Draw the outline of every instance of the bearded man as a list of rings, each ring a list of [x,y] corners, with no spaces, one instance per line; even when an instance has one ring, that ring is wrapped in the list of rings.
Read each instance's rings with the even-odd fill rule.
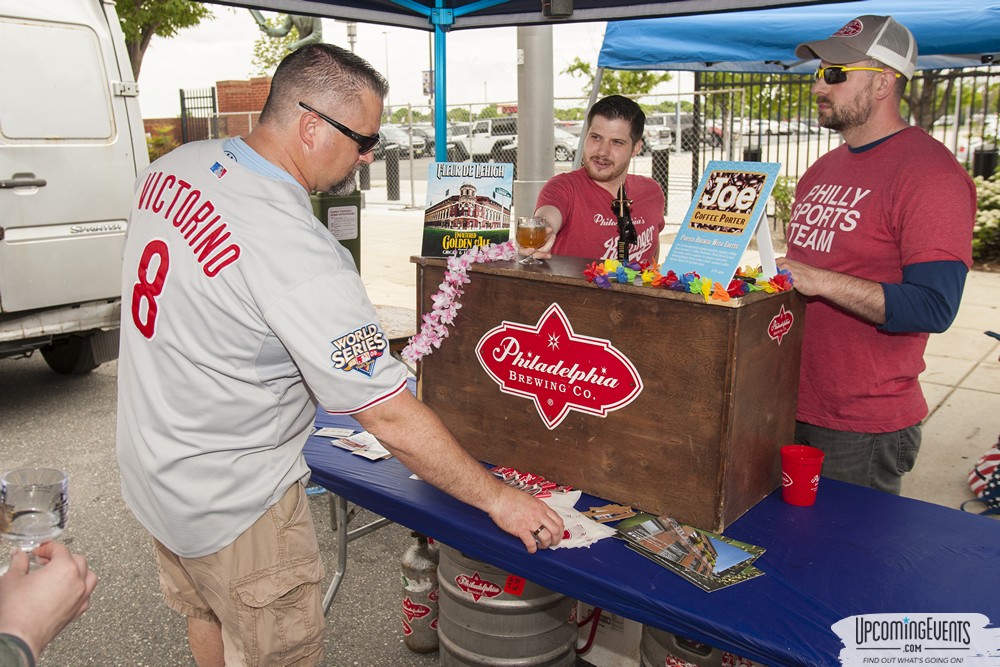
[[[907,81],[914,76],[918,48],[910,31],[890,17],[865,15],[852,20],[827,39],[798,45],[796,56],[821,59],[812,90],[817,102],[819,125],[840,133],[845,143],[817,160],[799,180],[787,234],[788,254],[777,265],[792,272],[795,288],[808,298],[797,410],[796,441],[825,451],[823,475],[899,495],[903,475],[913,467],[921,443],[920,423],[929,412],[918,381],[928,334],[947,330],[957,314],[971,257],[976,201],[975,185],[945,146],[901,117],[900,104]]]

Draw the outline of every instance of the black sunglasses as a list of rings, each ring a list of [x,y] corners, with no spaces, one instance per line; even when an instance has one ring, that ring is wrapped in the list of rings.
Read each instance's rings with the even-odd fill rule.
[[[884,72],[886,68],[868,67],[827,66],[819,68],[814,72],[817,79],[822,78],[825,83],[832,85],[842,83],[847,80],[847,72],[852,71],[871,71]],[[897,78],[902,75],[898,73],[894,73]]]
[[[359,148],[359,155],[363,155],[368,153],[375,149],[381,139],[378,135],[370,136],[360,134],[302,102],[298,102],[299,106],[308,111],[313,113],[334,127],[357,143]]]

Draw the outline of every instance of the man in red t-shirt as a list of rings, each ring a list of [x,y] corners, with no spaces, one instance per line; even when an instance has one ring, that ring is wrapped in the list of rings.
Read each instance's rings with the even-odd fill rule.
[[[589,111],[581,168],[568,173],[556,175],[543,186],[537,201],[535,216],[544,217],[552,232],[545,245],[532,254],[540,260],[556,254],[596,259],[616,259],[619,238],[618,221],[612,202],[617,198],[620,185],[624,182],[627,197],[631,202],[631,216],[636,232],[636,242],[629,246],[629,260],[659,263],[659,235],[664,227],[664,194],[660,185],[650,178],[627,173],[630,161],[641,150],[645,116],[638,104],[624,96],[614,95],[597,101]]]
[[[822,475],[899,494],[902,476],[913,467],[920,444],[920,423],[928,411],[918,380],[929,333],[947,330],[957,313],[969,267],[976,205],[975,185],[943,144],[902,119],[899,109],[905,85],[915,71],[917,46],[908,29],[887,16],[860,16],[826,39],[798,45],[796,56],[822,60],[812,92],[817,97],[819,125],[841,133],[845,144],[818,159],[799,180],[787,233],[788,253],[777,265],[792,272],[795,288],[808,298],[797,410],[796,441],[825,451]]]

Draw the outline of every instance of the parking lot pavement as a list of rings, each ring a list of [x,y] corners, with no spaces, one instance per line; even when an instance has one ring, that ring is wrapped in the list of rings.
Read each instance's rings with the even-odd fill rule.
[[[62,467],[70,477],[70,510],[68,527],[59,540],[86,557],[100,579],[87,612],[51,643],[38,664],[43,667],[185,667],[194,665],[187,647],[184,619],[162,603],[150,539],[122,501],[115,452],[116,362],[111,362],[82,377],[69,378],[52,373],[39,354],[29,359],[0,359],[0,466],[4,469],[30,465]],[[325,665],[331,667],[419,667],[438,664],[437,654],[419,655],[411,653],[402,642],[400,559],[413,540],[408,529],[394,524],[350,544],[348,574],[327,619]],[[326,568],[324,591],[335,566],[336,543],[330,524],[326,494],[309,497]],[[362,513],[355,521],[364,521],[368,513]],[[0,561],[8,561],[6,547]]]

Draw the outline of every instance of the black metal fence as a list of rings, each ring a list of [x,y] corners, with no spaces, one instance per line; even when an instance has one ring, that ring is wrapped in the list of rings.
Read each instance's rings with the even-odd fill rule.
[[[654,177],[665,190],[670,217],[682,214],[708,163],[714,159],[780,162],[782,175],[795,182],[818,157],[841,144],[840,134],[817,126],[811,74],[696,73],[693,91],[636,98],[648,110],[644,149],[633,162],[632,171]],[[1000,129],[1000,75],[993,66],[919,73],[908,85],[903,104],[904,117],[944,143],[973,175],[991,175],[998,163],[996,144]],[[400,202],[422,208],[428,160],[433,159],[435,139],[429,120],[433,113],[429,106],[410,105],[389,110],[399,138],[383,140],[398,147],[395,153],[376,150],[376,162],[359,175],[370,202]],[[450,128],[446,140],[449,161],[486,160],[517,162],[517,137],[501,122],[482,122],[503,117],[516,103],[485,103],[449,106]],[[257,114],[216,114],[214,89],[181,92],[183,140],[246,134],[257,121]],[[571,169],[587,104],[586,98],[556,99],[557,112],[554,168],[557,172]],[[469,133],[479,127],[474,140]]]
[[[180,110],[182,143],[222,136],[233,136],[229,134],[220,134],[218,130],[218,121],[216,95],[216,89],[213,87],[208,89],[180,90]]]

